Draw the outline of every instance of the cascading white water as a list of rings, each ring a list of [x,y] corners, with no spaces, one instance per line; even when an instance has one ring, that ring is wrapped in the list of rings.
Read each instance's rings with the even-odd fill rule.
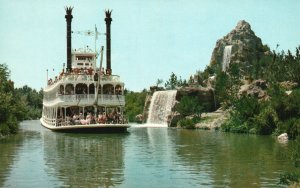
[[[228,45],[227,47],[226,45],[223,53],[222,72],[223,70],[225,73],[228,68],[230,63],[231,53],[232,45]]]
[[[168,127],[168,116],[171,115],[171,112],[173,105],[174,107],[177,90],[170,90],[168,91],[157,91],[153,94],[150,105],[149,110],[148,118],[147,120],[147,124],[152,124],[159,125],[164,127]]]

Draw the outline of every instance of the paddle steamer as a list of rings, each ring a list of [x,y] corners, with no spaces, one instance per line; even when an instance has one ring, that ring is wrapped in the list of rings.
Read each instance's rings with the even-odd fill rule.
[[[124,88],[124,84],[118,75],[113,75],[111,67],[111,52],[110,27],[112,19],[110,10],[105,11],[106,16],[105,20],[106,24],[106,70],[102,67],[103,51],[103,47],[101,47],[100,54],[100,66],[97,68],[97,52],[88,47],[77,49],[71,49],[71,37],[72,33],[71,29],[72,13],[73,7],[66,7],[67,37],[67,63],[66,70],[64,65],[62,71],[58,76],[53,79],[48,79],[48,70],[47,73],[47,85],[44,89],[43,107],[42,116],[40,120],[43,126],[54,131],[69,132],[126,132],[129,126],[123,114],[125,105]],[[94,33],[97,37],[98,33],[96,29]]]

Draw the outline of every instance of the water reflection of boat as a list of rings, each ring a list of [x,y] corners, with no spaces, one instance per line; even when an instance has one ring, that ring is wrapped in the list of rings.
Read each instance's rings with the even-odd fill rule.
[[[96,67],[97,52],[92,50],[88,47],[81,49],[71,50],[71,35],[72,7],[66,7],[67,35],[67,63],[66,72],[64,66],[60,75],[56,77],[52,80],[47,78],[47,86],[44,90],[43,109],[42,118],[40,119],[43,126],[54,131],[75,132],[75,131],[82,132],[125,132],[129,126],[123,114],[125,104],[124,89],[124,84],[118,75],[112,75],[110,48],[110,25],[112,20],[111,15],[111,11],[106,11],[106,48],[107,46],[106,59],[107,63],[105,72],[102,66],[103,46],[101,49],[100,67]],[[99,33],[95,30],[94,34],[95,36]]]
[[[44,142],[44,159],[47,167],[46,170],[47,174],[51,177],[58,177],[62,184],[61,186],[72,187],[117,187],[123,183],[124,179],[124,155],[125,155],[123,147],[124,140],[129,134],[105,134],[100,137],[95,134],[53,134],[51,131],[43,135]]]

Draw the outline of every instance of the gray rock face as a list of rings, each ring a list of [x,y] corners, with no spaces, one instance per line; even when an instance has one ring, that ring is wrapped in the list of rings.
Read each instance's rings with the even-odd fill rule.
[[[265,80],[254,80],[253,82],[249,84],[245,84],[241,86],[238,95],[239,93],[239,96],[245,95],[246,96],[250,96],[258,98],[260,100],[268,100],[269,98],[265,90],[268,88],[267,84]]]
[[[232,45],[230,63],[239,63],[248,66],[251,62],[260,60],[259,59],[263,56],[265,51],[264,47],[260,38],[255,35],[251,28],[250,24],[243,20],[241,20],[233,30],[221,39],[218,40],[212,54],[210,65],[214,65],[217,64],[221,66],[222,64],[224,50],[226,46]]]

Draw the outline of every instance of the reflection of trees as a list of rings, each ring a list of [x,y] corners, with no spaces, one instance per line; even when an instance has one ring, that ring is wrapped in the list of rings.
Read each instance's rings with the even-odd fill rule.
[[[124,154],[123,147],[123,142],[126,135],[120,135],[100,134],[94,135],[90,134],[80,135],[76,134],[72,135],[50,133],[44,136],[45,152],[44,158],[49,169],[47,173],[51,174],[54,173],[62,182],[63,180],[65,186],[76,187],[80,186],[83,187],[106,187],[115,186],[121,184],[123,180],[123,173],[124,163],[123,158]],[[52,168],[55,172],[50,172]]]
[[[213,133],[206,131],[196,131],[182,130],[177,133],[181,135],[177,136],[176,143],[178,147],[176,153],[183,165],[190,168],[195,174],[207,176],[213,183],[213,185],[224,187],[253,187],[276,186],[279,181],[279,174],[285,170],[293,168],[290,162],[286,160],[284,153],[288,153],[289,147],[284,147],[276,142],[272,137],[268,136],[243,135],[235,134]]]
[[[13,135],[6,138],[1,138],[0,141],[0,187],[3,187],[5,182],[6,176],[9,176],[10,166],[13,165],[14,159],[17,156],[19,147],[16,147],[17,144],[22,143],[23,139],[24,141],[24,136],[21,134],[16,134],[18,135]]]

